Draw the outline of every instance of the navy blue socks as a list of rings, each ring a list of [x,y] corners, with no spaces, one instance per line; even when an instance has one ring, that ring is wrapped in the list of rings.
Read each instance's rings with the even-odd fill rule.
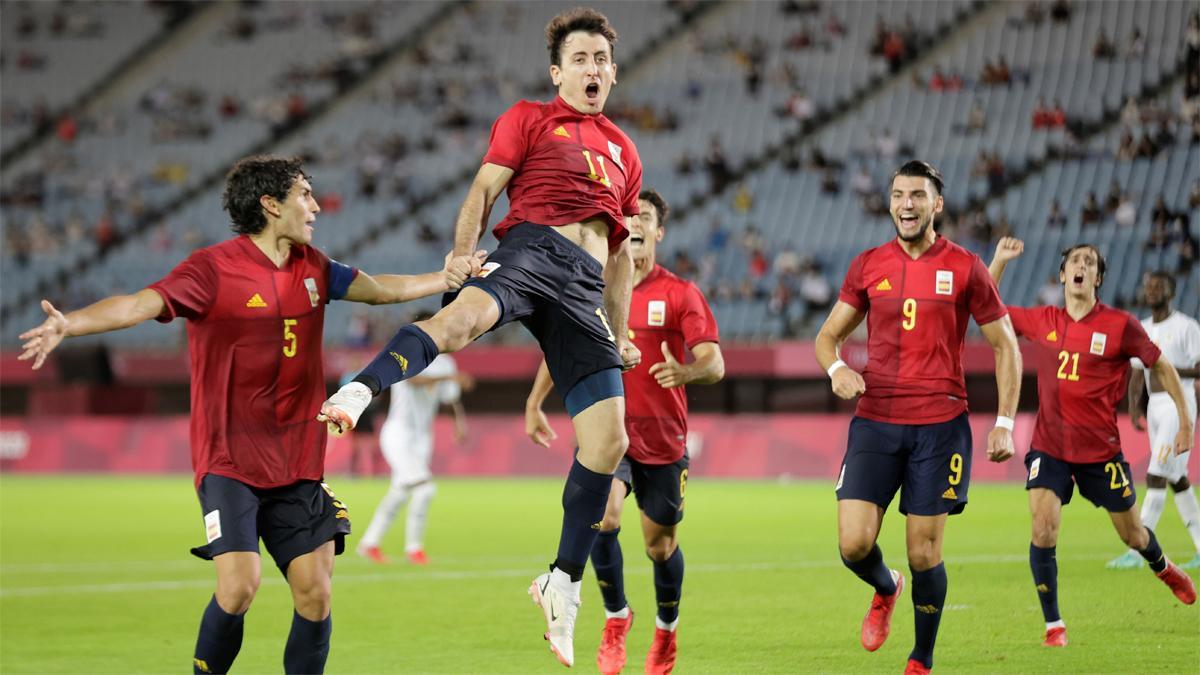
[[[381,391],[393,384],[417,375],[426,368],[439,352],[438,348],[428,334],[414,325],[403,326],[374,360],[355,377],[354,381],[364,383],[376,397]]]
[[[893,595],[896,591],[896,584],[889,568],[884,564],[881,550],[876,543],[866,556],[860,560],[852,562],[842,556],[842,563],[860,578],[874,588],[879,595]]]
[[[663,622],[669,624],[677,620],[679,613],[679,604],[681,597],[685,565],[681,548],[677,547],[673,554],[664,562],[654,561],[654,582],[658,607],[656,616]]]
[[[587,469],[575,459],[566,480],[562,497],[563,519],[559,546],[554,567],[567,574],[573,582],[580,581],[588,558],[593,548],[605,511],[612,482],[612,475],[599,473]]]
[[[934,647],[947,592],[947,576],[943,562],[926,571],[912,570],[912,601],[914,609],[915,643],[909,658],[922,662],[927,667],[932,668]]]
[[[194,673],[226,673],[231,667],[240,650],[243,639],[244,615],[227,614],[219,605],[214,595],[203,614],[193,660]]]
[[[1146,530],[1149,536],[1149,542],[1145,549],[1138,551],[1148,563],[1151,570],[1157,574],[1162,572],[1166,567],[1167,561],[1153,531],[1147,527]]]
[[[1038,596],[1046,623],[1052,623],[1061,620],[1058,604],[1057,591],[1057,574],[1056,547],[1041,548],[1031,543],[1029,551],[1030,566]]]
[[[619,612],[628,605],[624,590],[623,569],[623,555],[618,538],[620,527],[615,530],[599,532],[591,552],[591,560],[605,608],[608,612]]]
[[[310,621],[301,616],[298,612],[294,612],[293,620],[284,653],[284,662],[285,674],[322,674],[330,649],[330,638],[332,630],[332,619],[331,614],[321,621]]]

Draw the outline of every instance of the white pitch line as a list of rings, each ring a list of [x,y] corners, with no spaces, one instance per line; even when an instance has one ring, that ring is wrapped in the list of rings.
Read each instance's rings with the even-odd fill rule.
[[[214,579],[199,579],[128,582],[94,584],[0,588],[0,598],[18,598],[76,594],[98,594],[180,590],[213,587]],[[361,574],[335,573],[335,585],[359,583],[453,581],[484,579],[528,577],[535,574],[536,568],[532,566],[527,568],[495,570],[450,570],[399,572],[380,572]],[[747,572],[831,568],[840,566],[840,562],[827,560],[747,563],[710,563],[688,564],[688,573],[740,573]],[[976,555],[947,560],[948,564],[998,564],[1027,563],[1027,556],[1008,555],[994,556]],[[286,585],[285,580],[276,575],[264,573],[263,583],[267,585]],[[641,576],[649,573],[645,566],[635,565],[626,571],[626,576]],[[1080,556],[1060,559],[1070,561],[1091,561],[1104,559],[1104,556]],[[132,567],[140,568],[149,563],[131,563]]]

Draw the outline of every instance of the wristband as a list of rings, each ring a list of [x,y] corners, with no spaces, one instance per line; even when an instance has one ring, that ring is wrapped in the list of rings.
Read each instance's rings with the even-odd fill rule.
[[[838,358],[827,370],[827,375],[831,378],[836,370],[843,367],[847,367],[847,364],[842,360]]]
[[[995,426],[997,428],[1003,428],[1011,432],[1014,428],[1014,420],[1010,417],[997,415]]]

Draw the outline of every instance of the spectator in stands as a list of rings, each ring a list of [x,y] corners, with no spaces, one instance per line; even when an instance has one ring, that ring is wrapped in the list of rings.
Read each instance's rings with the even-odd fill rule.
[[[1120,203],[1122,192],[1119,183],[1115,180],[1112,180],[1104,201],[1104,210],[1105,214],[1110,216],[1114,214]]]
[[[1037,0],[1033,0],[1026,3],[1024,16],[1024,20],[1027,25],[1033,26],[1037,26],[1041,24],[1045,17],[1046,13],[1041,3]]]
[[[1100,60],[1108,60],[1116,57],[1116,48],[1104,28],[1101,28],[1093,45],[1092,52],[1093,57]]]
[[[1121,194],[1118,204],[1114,212],[1114,219],[1117,225],[1123,227],[1132,227],[1136,224],[1137,212],[1137,208],[1130,193],[1125,192]]]
[[[966,133],[982,133],[985,129],[987,125],[987,119],[986,112],[981,100],[976,98],[973,102],[969,111],[965,127]]]
[[[864,198],[876,192],[871,175],[867,170],[865,165],[859,164],[855,173],[852,177],[850,183],[852,189],[860,198]]]
[[[1185,63],[1189,64],[1189,68],[1190,72],[1195,72],[1198,68],[1197,63],[1200,62],[1200,12],[1193,12],[1189,17],[1184,39],[1185,55]]]
[[[1123,125],[1130,128],[1134,127],[1140,124],[1143,118],[1139,105],[1135,97],[1131,95],[1127,97],[1124,105],[1121,110],[1120,118]]]
[[[1050,228],[1060,228],[1065,226],[1067,221],[1066,216],[1062,213],[1059,201],[1056,197],[1052,201],[1049,214],[1047,218],[1047,226]]]
[[[1099,223],[1102,218],[1102,213],[1094,191],[1088,191],[1085,202],[1081,210],[1081,224],[1086,225]]]
[[[1050,113],[1049,122],[1049,128],[1056,129],[1060,129],[1066,127],[1066,114],[1064,109],[1060,100],[1055,99],[1054,106]]]
[[[840,193],[841,188],[841,184],[837,170],[832,167],[828,167],[822,172],[821,181],[821,190],[823,194],[830,195],[836,195]]]
[[[726,158],[719,136],[714,135],[710,142],[709,150],[705,158],[705,166],[710,176],[710,188],[713,193],[722,193],[732,179],[732,172]]]
[[[1200,181],[1193,182],[1193,184],[1189,192],[1188,199],[1188,208],[1193,209],[1200,208]]]
[[[893,162],[899,152],[899,141],[892,134],[889,128],[885,128],[876,141],[876,151],[879,158],[889,164]]]
[[[1133,160],[1137,155],[1138,147],[1134,140],[1132,132],[1127,128],[1122,132],[1116,154],[1117,158],[1123,160]]]
[[[815,104],[810,96],[802,89],[793,93],[789,98],[785,108],[786,113],[793,118],[802,122],[808,121],[815,115],[816,109]]]
[[[1052,110],[1045,105],[1044,97],[1038,96],[1032,116],[1032,128],[1036,130],[1050,128],[1051,122]]]
[[[1126,52],[1126,57],[1130,59],[1139,59],[1145,54],[1145,38],[1140,28],[1134,25],[1129,41]]]
[[[805,304],[805,313],[810,316],[825,311],[831,306],[834,296],[833,288],[824,275],[820,264],[812,259],[805,261],[802,268],[799,283],[799,294],[801,299]]]
[[[933,74],[929,81],[928,86],[931,91],[940,92],[950,92],[962,90],[964,84],[962,76],[956,73],[946,74],[939,67],[935,67]]]
[[[1055,0],[1051,6],[1050,13],[1051,19],[1056,22],[1064,23],[1069,21],[1073,9],[1069,0]]]
[[[746,252],[750,253],[756,250],[761,250],[765,245],[764,240],[758,228],[753,224],[748,224],[742,235],[741,242],[741,246]]]
[[[692,280],[696,278],[698,270],[695,263],[686,251],[681,250],[676,252],[673,262],[673,270],[675,274],[685,279]]]
[[[758,285],[766,275],[770,267],[770,264],[762,248],[755,247],[750,253],[747,272],[750,278]]]
[[[908,47],[904,38],[899,31],[893,30],[888,32],[884,40],[882,52],[884,59],[888,62],[889,72],[894,73],[898,71],[905,61],[908,55]]]
[[[735,211],[741,214],[746,214],[753,208],[754,202],[754,197],[746,183],[742,180],[737,187],[732,202],[733,207]]]
[[[723,227],[722,223],[718,218],[714,218],[710,224],[709,234],[707,240],[707,250],[711,252],[721,252],[726,248],[730,234],[728,230]]]
[[[804,263],[796,251],[789,246],[782,250],[776,255],[772,265],[772,272],[776,277],[785,276],[795,277],[798,276]]]

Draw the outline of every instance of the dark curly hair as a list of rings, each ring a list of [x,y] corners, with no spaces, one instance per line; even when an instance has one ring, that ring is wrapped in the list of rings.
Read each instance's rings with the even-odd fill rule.
[[[237,162],[227,175],[222,205],[231,217],[231,228],[235,234],[255,235],[263,231],[268,223],[260,201],[262,196],[270,196],[280,201],[285,199],[293,184],[300,178],[307,178],[301,167],[302,161],[300,157],[284,158],[265,155],[257,155],[243,158]]]
[[[942,174],[938,170],[928,163],[920,160],[911,160],[900,167],[893,175],[893,182],[897,176],[921,177],[929,179],[933,184],[939,196],[943,193],[944,181]]]
[[[561,66],[561,47],[567,36],[572,32],[583,31],[589,34],[599,34],[606,38],[610,47],[610,57],[615,48],[615,43],[618,39],[618,34],[609,22],[605,15],[593,9],[580,7],[558,14],[547,25],[545,30],[551,65]]]
[[[1095,245],[1088,243],[1080,243],[1061,250],[1060,273],[1065,273],[1065,267],[1071,254],[1080,249],[1089,249],[1094,252],[1097,258],[1098,280],[1097,289],[1102,287],[1106,272],[1106,259]]]
[[[660,229],[665,227],[670,210],[668,204],[658,191],[653,189],[645,189],[639,193],[639,200],[644,200],[650,203],[654,208],[657,214],[657,222]]]

